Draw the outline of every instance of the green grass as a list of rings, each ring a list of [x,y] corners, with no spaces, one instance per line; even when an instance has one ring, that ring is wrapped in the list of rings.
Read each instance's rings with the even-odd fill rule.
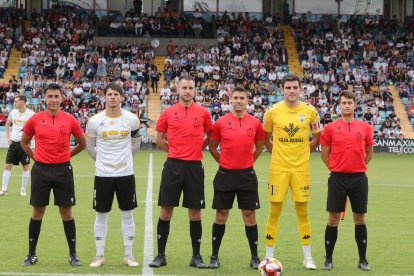
[[[83,263],[83,267],[73,268],[67,264],[67,245],[57,207],[53,206],[53,196],[45,214],[37,252],[40,262],[32,267],[21,267],[20,264],[27,252],[28,223],[31,213],[28,197],[19,196],[21,167],[13,168],[8,197],[0,197],[0,273],[4,276],[7,272],[22,273],[68,273],[91,274],[142,274],[142,268],[129,268],[122,264],[123,246],[120,228],[120,214],[115,200],[109,219],[109,229],[106,248],[106,264],[102,267],[93,269],[88,266],[95,253],[93,234],[94,212],[92,208],[92,199],[94,164],[84,151],[71,161],[74,166],[77,204],[73,210],[77,227],[78,252]],[[375,155],[368,172],[370,183],[369,205],[367,218],[368,234],[368,259],[372,270],[371,275],[401,275],[414,274],[414,251],[411,237],[414,229],[414,204],[412,204],[414,189],[412,167],[414,156]],[[217,270],[196,270],[188,266],[191,254],[187,209],[175,208],[169,239],[167,246],[168,266],[153,271],[157,275],[169,274],[178,275],[257,275],[257,272],[248,267],[250,256],[239,209],[232,209],[220,251],[221,267]],[[324,260],[324,231],[327,219],[325,208],[326,200],[326,183],[328,172],[321,162],[319,154],[315,153],[311,156],[312,172],[312,190],[309,208],[313,235],[313,256],[320,269]],[[281,220],[276,254],[283,264],[286,275],[324,275],[323,270],[307,271],[302,268],[302,255],[297,225],[292,203],[289,197],[285,204]],[[334,256],[334,268],[331,275],[365,275],[356,268],[358,258],[351,212],[348,212],[345,220],[340,223],[338,240]],[[133,252],[140,263],[148,252],[143,252],[145,219],[144,220],[149,151],[138,152],[135,158],[135,168],[139,206],[135,211],[136,239]],[[211,252],[211,227],[215,213],[210,207],[212,200],[212,181],[217,165],[207,152],[204,159],[207,208],[203,212],[203,235],[201,251],[206,263]],[[269,154],[265,152],[256,163],[255,168],[260,181],[261,209],[256,212],[259,229],[259,255],[263,256],[265,249],[264,230],[267,213],[266,189]],[[159,180],[166,153],[152,151],[154,157],[153,212],[154,236],[159,210],[157,204]],[[0,160],[5,160],[6,149],[0,149]],[[156,252],[157,244],[154,238],[154,248]]]

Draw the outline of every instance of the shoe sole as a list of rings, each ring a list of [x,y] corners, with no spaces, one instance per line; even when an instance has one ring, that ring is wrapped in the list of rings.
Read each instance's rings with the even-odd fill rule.
[[[105,262],[104,260],[101,264],[97,265],[95,265],[91,263],[89,266],[92,267],[100,267],[104,265],[105,263]]]
[[[210,267],[206,265],[202,266],[198,266],[194,264],[191,264],[190,262],[190,267],[198,268],[199,269],[203,269],[208,268]]]
[[[139,263],[134,264],[130,264],[130,263],[124,261],[124,264],[129,267],[138,267],[139,265]]]
[[[149,267],[153,268],[157,268],[168,265],[166,264],[155,265],[153,264],[149,264]]]
[[[370,269],[366,269],[361,267],[361,266],[358,265],[358,269],[362,270],[363,271],[370,271]]]

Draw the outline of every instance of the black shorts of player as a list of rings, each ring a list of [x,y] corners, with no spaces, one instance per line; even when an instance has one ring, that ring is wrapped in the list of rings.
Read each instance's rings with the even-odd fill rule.
[[[182,206],[186,208],[199,209],[205,208],[204,187],[204,168],[201,161],[190,161],[167,158],[162,173],[159,195],[158,206],[178,206],[182,191],[183,193],[183,199]]]
[[[252,210],[259,209],[260,205],[258,191],[258,181],[253,167],[241,170],[231,170],[219,167],[213,182],[214,186],[214,197],[212,207],[214,209],[231,209],[235,198],[237,195],[238,208],[242,210]]]
[[[129,176],[109,177],[105,177],[95,176],[94,185],[93,204],[93,208],[98,212],[105,213],[110,211],[112,207],[114,196],[115,193],[117,198],[119,208],[124,211],[132,210],[137,207],[136,192],[135,179],[134,175],[127,175]]]
[[[368,197],[368,179],[365,173],[344,173],[332,172],[328,180],[328,188],[327,207],[327,211],[332,212],[343,212],[345,208],[345,201],[348,196],[354,213],[367,213]]]
[[[61,207],[70,207],[76,204],[73,173],[72,165],[68,162],[59,164],[46,164],[38,162],[35,162],[31,171],[31,193],[30,204],[36,207],[40,207],[49,205],[50,191],[53,190],[54,198],[54,205]]]
[[[6,164],[20,165],[18,164],[21,163],[22,165],[26,165],[30,164],[30,159],[29,157],[24,151],[21,147],[19,142],[12,141],[12,142],[9,146],[6,159]]]

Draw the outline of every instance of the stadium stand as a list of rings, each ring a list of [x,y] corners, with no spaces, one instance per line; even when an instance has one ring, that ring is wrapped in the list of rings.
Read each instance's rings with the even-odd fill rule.
[[[204,37],[205,24],[210,23],[192,14],[180,14],[166,11],[150,16],[144,13],[137,14],[131,9],[124,16],[104,17],[99,23],[93,14],[76,15],[64,9],[32,12],[31,20],[24,21],[23,42],[19,53],[16,48],[4,44],[4,48],[12,50],[8,52],[10,68],[6,72],[1,89],[6,107],[3,114],[12,108],[11,104],[14,93],[23,93],[29,97],[29,107],[36,111],[41,110],[44,106],[41,90],[47,81],[55,80],[65,89],[65,101],[63,109],[77,117],[82,125],[86,125],[87,119],[104,108],[102,89],[108,82],[114,81],[123,86],[126,92],[126,99],[122,107],[137,114],[143,123],[143,135],[149,142],[155,135],[154,124],[164,109],[177,101],[174,82],[179,76],[190,74],[196,79],[196,103],[209,108],[214,121],[229,111],[229,97],[234,87],[242,86],[251,91],[248,112],[261,120],[266,108],[284,99],[280,89],[281,80],[288,72],[303,76],[304,88],[303,100],[315,105],[320,113],[322,123],[328,123],[340,117],[340,111],[335,102],[341,90],[350,89],[358,95],[359,105],[356,118],[371,122],[374,135],[386,137],[396,136],[413,137],[414,112],[413,101],[413,69],[410,76],[406,67],[413,64],[412,39],[404,39],[408,26],[400,27],[394,21],[360,16],[339,17],[322,15],[318,21],[310,21],[304,16],[297,17],[290,26],[282,26],[279,16],[268,17],[261,20],[251,18],[248,13],[224,13],[212,18],[217,45],[204,46],[194,43],[176,45],[172,42],[160,47],[166,47],[166,56],[155,56],[151,43],[110,42],[104,45],[94,43],[95,29],[108,27],[110,36],[195,38],[193,23],[200,20],[203,31],[198,35]],[[395,88],[396,83],[406,83],[408,95],[401,85]],[[407,110],[413,110],[412,114],[407,117]]]

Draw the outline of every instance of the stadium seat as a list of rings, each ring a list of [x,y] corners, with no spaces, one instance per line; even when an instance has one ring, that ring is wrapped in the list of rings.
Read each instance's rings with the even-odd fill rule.
[[[37,98],[31,98],[30,100],[30,104],[35,105],[37,105],[39,103],[39,99]]]

